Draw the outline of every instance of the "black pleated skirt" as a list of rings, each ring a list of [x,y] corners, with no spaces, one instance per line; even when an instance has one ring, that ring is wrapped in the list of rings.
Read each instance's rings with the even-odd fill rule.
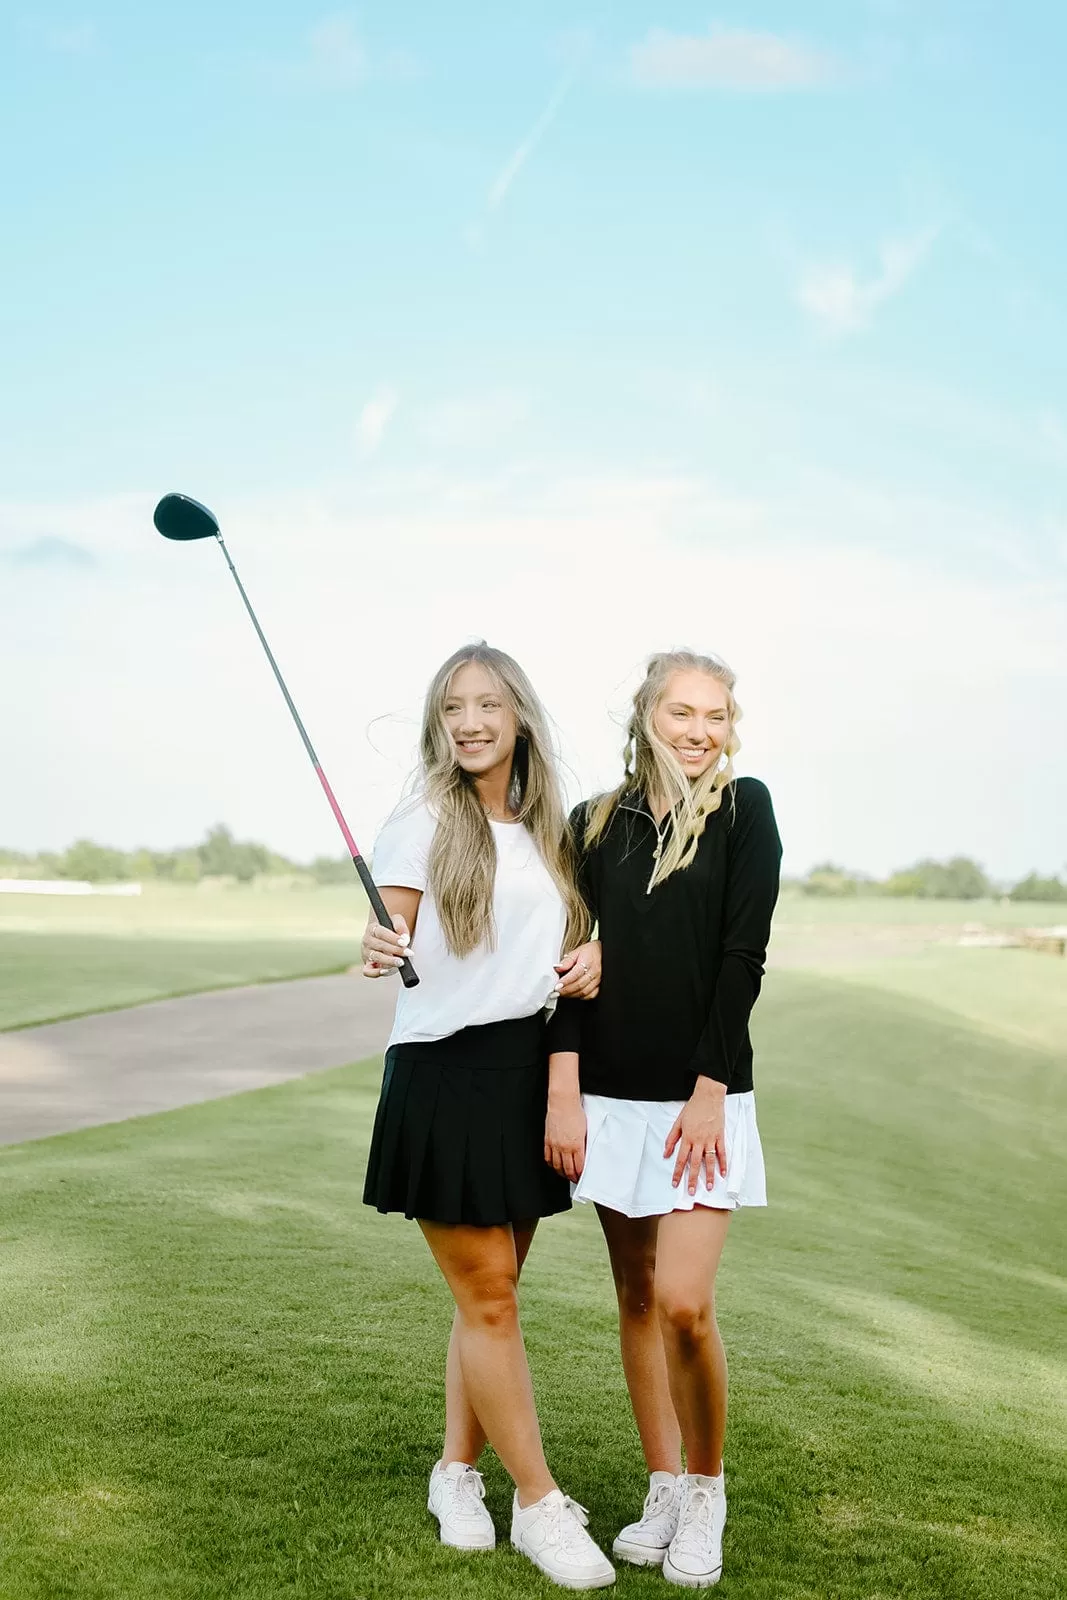
[[[544,1161],[544,1133],[547,1099],[547,1060],[544,1013],[530,1017],[469,1027],[439,1041],[397,1045],[388,1049],[370,1151],[363,1201],[379,1210],[440,1223],[492,1226],[529,1221],[570,1209],[570,1185]]]

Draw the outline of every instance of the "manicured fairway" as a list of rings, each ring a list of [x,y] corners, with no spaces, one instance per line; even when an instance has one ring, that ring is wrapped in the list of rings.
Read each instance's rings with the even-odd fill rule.
[[[0,1029],[26,1026],[90,1012],[115,1009],[165,997],[233,986],[345,970],[358,956],[358,939],[337,940],[108,938],[91,941],[71,935],[16,935],[0,932],[0,967],[5,977],[0,992]]]
[[[506,1547],[507,1489],[499,1467],[488,1464],[489,1502],[506,1542],[492,1557],[466,1558],[439,1548],[424,1508],[426,1478],[440,1439],[440,1371],[449,1320],[447,1300],[414,1227],[359,1206],[359,1182],[379,1069],[368,1063],[225,1102],[0,1151],[0,1595],[5,1600],[311,1600],[490,1600],[557,1593]],[[937,974],[886,961],[847,974],[777,972],[758,1013],[759,1095],[774,1205],[734,1220],[719,1296],[733,1376],[726,1575],[718,1593],[753,1600],[1048,1597],[1065,1592],[1065,1260],[1063,964],[1007,951],[941,951]],[[613,1309],[595,1218],[584,1210],[544,1225],[525,1282],[525,1322],[551,1463],[604,1542],[639,1508],[644,1480],[615,1354]],[[1013,972],[1025,972],[1027,1008],[1043,1014],[1029,1035],[1014,1003],[1002,1028],[990,1017]],[[617,1594],[667,1595],[658,1576],[622,1568]]]
[[[191,886],[155,883],[137,898],[0,896],[0,1030],[202,990],[340,970],[356,962],[367,906],[358,885],[309,889]],[[958,903],[857,898],[842,900],[808,898],[794,892],[783,895],[776,918],[775,951],[781,959],[806,965],[867,964],[880,948],[929,956],[932,940],[957,937],[964,924],[977,920],[994,928],[1056,919],[1055,909],[990,902]]]
[[[358,888],[274,892],[245,889],[203,889],[153,885],[143,896],[127,899],[0,896],[0,1029],[25,1026],[91,1011],[110,1010],[168,996],[345,969],[358,959],[359,941],[365,919],[365,902]]]

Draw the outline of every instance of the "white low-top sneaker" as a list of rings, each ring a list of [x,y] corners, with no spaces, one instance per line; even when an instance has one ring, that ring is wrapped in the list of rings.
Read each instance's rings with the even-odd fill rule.
[[[666,1472],[654,1472],[651,1476],[641,1518],[623,1528],[614,1541],[613,1552],[615,1557],[635,1565],[661,1565],[678,1528],[680,1504],[687,1480],[684,1475],[677,1476]]]
[[[615,1572],[611,1564],[587,1532],[588,1512],[556,1488],[526,1509],[520,1507],[517,1492],[514,1498],[511,1537],[512,1545],[527,1557],[550,1579],[561,1586],[577,1590],[602,1588],[615,1583]]]
[[[483,1503],[485,1491],[481,1474],[472,1467],[460,1462],[445,1463],[438,1461],[433,1468],[429,1485],[428,1510],[440,1523],[440,1541],[446,1545],[471,1551],[494,1550],[496,1541],[495,1527]]]
[[[716,1585],[722,1574],[722,1538],[726,1515],[726,1502],[723,1473],[715,1477],[687,1474],[680,1510],[678,1530],[668,1549],[663,1565],[663,1577],[677,1585],[698,1588]]]

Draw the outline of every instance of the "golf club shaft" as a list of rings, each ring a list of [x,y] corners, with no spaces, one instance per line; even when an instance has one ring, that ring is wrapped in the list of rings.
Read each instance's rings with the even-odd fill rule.
[[[317,777],[322,787],[349,851],[357,874],[370,902],[374,914],[381,926],[392,929],[392,920],[363,857],[358,848],[320,763],[220,532],[215,534],[217,540],[301,738]],[[410,988],[420,981],[409,959],[405,957],[399,973],[404,986]]]

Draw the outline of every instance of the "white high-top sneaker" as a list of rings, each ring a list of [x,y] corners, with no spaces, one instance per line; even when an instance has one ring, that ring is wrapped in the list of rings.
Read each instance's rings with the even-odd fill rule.
[[[428,1496],[428,1511],[439,1520],[441,1542],[452,1547],[473,1551],[494,1550],[496,1539],[494,1525],[483,1503],[485,1491],[481,1474],[466,1463],[438,1461],[432,1470]]]
[[[615,1583],[614,1568],[587,1532],[588,1512],[557,1488],[527,1509],[520,1508],[517,1491],[514,1498],[511,1537],[512,1545],[527,1557],[550,1579],[561,1586],[577,1590],[602,1588]]]
[[[684,1475],[677,1476],[666,1472],[654,1472],[651,1476],[641,1518],[623,1528],[614,1541],[613,1552],[615,1557],[636,1565],[662,1565],[668,1548],[677,1532],[681,1499],[687,1482]]]
[[[693,1474],[686,1475],[677,1531],[664,1559],[663,1576],[676,1585],[698,1588],[716,1585],[722,1574],[722,1539],[726,1513],[724,1478],[722,1472],[716,1477]]]

